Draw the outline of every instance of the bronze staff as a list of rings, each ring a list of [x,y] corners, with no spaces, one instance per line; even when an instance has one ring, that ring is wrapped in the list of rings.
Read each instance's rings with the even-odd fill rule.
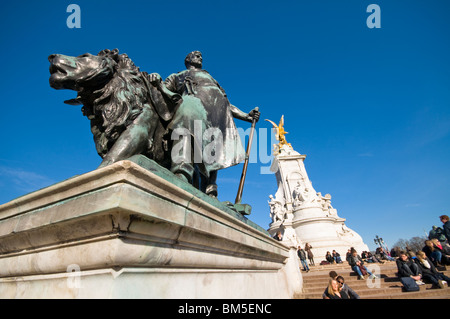
[[[245,181],[248,164],[250,153],[253,138],[256,122],[255,116],[252,121],[251,130],[249,135],[249,139],[247,147],[243,170],[241,177],[237,195],[235,201],[235,205],[241,203],[242,196],[244,184]],[[258,106],[254,109],[259,112],[259,110]]]

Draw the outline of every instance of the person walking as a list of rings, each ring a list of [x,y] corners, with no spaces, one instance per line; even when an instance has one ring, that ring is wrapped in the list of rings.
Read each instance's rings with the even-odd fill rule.
[[[309,272],[310,270],[307,263],[306,258],[306,253],[299,245],[297,252],[299,258],[303,267],[303,269],[304,271]]]
[[[306,251],[309,262],[310,265],[315,266],[314,260],[314,256],[311,250],[312,248],[312,246],[308,243],[306,243],[305,247],[305,251]]]

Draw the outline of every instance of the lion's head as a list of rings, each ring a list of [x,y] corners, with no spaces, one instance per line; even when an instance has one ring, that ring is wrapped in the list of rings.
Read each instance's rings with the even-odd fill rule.
[[[103,50],[96,55],[86,53],[77,57],[55,54],[49,56],[50,68],[50,87],[57,89],[66,89],[73,90],[78,92],[77,98],[64,102],[73,105],[84,105],[82,110],[84,115],[97,123],[99,131],[105,134],[108,140],[115,140],[126,127],[130,119],[135,118],[145,105],[149,103],[148,90],[144,83],[138,67],[130,60],[126,54],[121,54],[116,50]]]
[[[110,152],[111,148],[126,129],[142,112],[144,108],[152,108],[147,87],[139,70],[126,54],[121,54],[116,50],[103,50],[96,55],[87,53],[76,57],[54,54],[49,56],[50,68],[50,87],[57,89],[67,89],[77,91],[77,97],[64,103],[75,105],[83,105],[82,111],[91,121],[91,126],[98,154],[103,158]]]
[[[49,80],[51,88],[58,89],[68,89],[78,91],[89,89],[92,90],[101,87],[112,78],[116,61],[109,56],[105,54],[95,56],[86,52],[85,54],[75,57],[58,54],[51,54],[48,58],[51,65],[49,70],[51,75]]]
[[[119,54],[118,49],[110,50],[106,49],[94,55],[88,53],[75,57],[57,54],[50,55],[50,87],[57,89],[67,89],[77,91],[77,98],[64,102],[73,105],[83,105],[82,109],[83,113],[91,122],[91,128],[98,154],[103,158],[102,166],[139,154],[143,154],[164,166],[167,165],[168,140],[165,136],[167,127],[167,120],[162,121],[155,110],[154,101],[158,101],[158,105],[166,105],[166,99],[161,93],[159,88],[150,84],[147,79],[148,75],[139,69],[126,54]]]

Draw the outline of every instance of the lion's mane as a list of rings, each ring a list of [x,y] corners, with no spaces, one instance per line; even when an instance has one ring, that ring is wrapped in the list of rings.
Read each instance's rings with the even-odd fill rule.
[[[97,54],[105,58],[105,63],[112,66],[110,76],[101,87],[93,91],[88,89],[84,89],[78,92],[78,98],[84,105],[82,109],[84,115],[88,117],[91,121],[91,129],[95,139],[97,152],[102,157],[106,155],[115,141],[119,138],[122,133],[141,113],[145,105],[150,105],[149,94],[148,89],[143,80],[142,75],[139,69],[126,54],[119,54],[118,49],[110,50],[106,49]]]
[[[139,69],[126,54],[118,54],[118,50],[104,50],[99,53],[99,56],[104,56],[115,61],[113,77],[105,86],[94,92],[94,96],[99,96],[93,101],[92,110],[95,116],[101,116],[102,121],[101,126],[106,137],[115,140],[120,134],[142,111],[143,106],[148,103],[148,91],[142,78]]]

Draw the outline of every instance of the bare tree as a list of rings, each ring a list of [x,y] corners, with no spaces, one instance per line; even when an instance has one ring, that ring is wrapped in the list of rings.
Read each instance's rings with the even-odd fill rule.
[[[393,244],[394,248],[397,247],[401,250],[406,250],[407,244],[407,240],[403,239],[399,239],[396,243]]]
[[[404,239],[400,239],[394,244],[394,248],[397,247],[401,250],[411,250],[414,252],[420,251],[424,247],[426,238],[417,236],[415,236],[408,240]]]
[[[414,236],[416,237],[412,237],[408,242],[408,247],[415,252],[420,251],[422,250],[425,245],[425,241],[424,237]]]

